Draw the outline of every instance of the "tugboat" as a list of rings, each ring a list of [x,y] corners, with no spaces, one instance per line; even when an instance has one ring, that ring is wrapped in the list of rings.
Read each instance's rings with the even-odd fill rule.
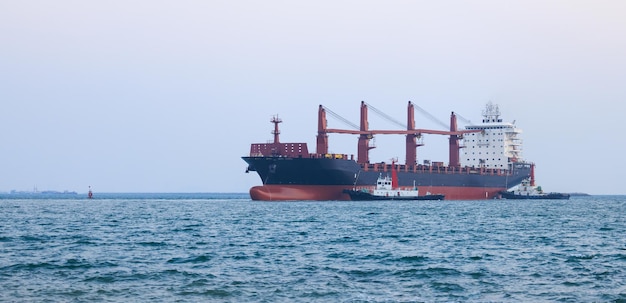
[[[369,189],[365,188],[361,189],[344,189],[343,192],[349,195],[351,200],[356,201],[381,200],[444,200],[445,195],[428,193],[422,196],[419,196],[419,191],[415,183],[411,189],[401,189],[397,187],[398,181],[397,173],[395,169],[395,164],[392,164],[392,177],[379,175],[375,189]]]
[[[554,192],[546,193],[542,190],[541,186],[534,186],[530,180],[531,179],[524,179],[520,185],[515,189],[511,191],[503,191],[500,193],[502,198],[507,199],[555,199],[566,200],[570,198],[570,195],[565,193],[560,193]]]

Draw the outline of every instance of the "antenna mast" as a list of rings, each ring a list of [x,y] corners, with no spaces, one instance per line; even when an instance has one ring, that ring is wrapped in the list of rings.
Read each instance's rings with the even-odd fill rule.
[[[273,135],[274,133],[274,142],[275,144],[280,143],[279,140],[279,135],[280,133],[278,124],[282,122],[282,121],[277,115],[275,116],[274,116],[270,122],[274,124],[274,129],[272,132]]]

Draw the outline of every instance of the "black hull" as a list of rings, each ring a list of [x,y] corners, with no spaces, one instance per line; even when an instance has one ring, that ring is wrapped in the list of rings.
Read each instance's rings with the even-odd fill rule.
[[[523,195],[515,194],[511,192],[502,192],[500,196],[504,199],[529,200],[567,200],[571,197],[570,196],[569,194],[559,193],[552,193],[540,195]]]
[[[384,200],[398,200],[403,201],[426,200],[444,200],[446,196],[442,195],[435,195],[413,196],[392,196],[394,195],[386,196],[378,196],[370,194],[370,193],[357,190],[344,190],[343,192],[349,195],[352,201],[361,201]]]
[[[349,194],[343,193],[343,189],[371,189],[380,175],[391,174],[391,165],[382,163],[360,165],[353,160],[322,157],[303,157],[259,156],[241,158],[248,163],[247,172],[257,172],[263,184],[249,189],[252,200],[350,200]],[[531,177],[531,163],[513,163],[508,170],[503,170],[463,167],[443,167],[420,165],[411,166],[403,165],[396,165],[400,188],[411,188],[416,186],[425,192],[444,195],[447,200],[468,200],[491,199],[498,197],[501,192],[520,184],[522,180]]]

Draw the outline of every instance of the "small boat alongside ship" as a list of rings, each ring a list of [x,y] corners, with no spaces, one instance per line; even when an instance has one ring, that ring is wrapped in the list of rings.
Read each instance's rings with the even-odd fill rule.
[[[344,189],[343,192],[349,195],[352,201],[386,200],[444,200],[445,195],[428,193],[425,195],[419,196],[419,191],[416,185],[408,189],[404,188],[398,188],[397,174],[394,168],[392,171],[392,177],[387,176],[383,177],[381,173],[374,189],[364,188]]]
[[[524,179],[518,187],[513,190],[509,191],[502,191],[500,194],[503,199],[551,199],[566,200],[570,198],[570,195],[566,193],[562,193],[554,192],[547,193],[542,190],[541,186],[535,186],[531,179]]]

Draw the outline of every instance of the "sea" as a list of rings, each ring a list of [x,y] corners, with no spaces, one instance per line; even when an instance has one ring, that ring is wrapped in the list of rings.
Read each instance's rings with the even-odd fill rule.
[[[247,193],[177,193],[113,194],[95,193],[95,199],[86,199],[86,195],[0,195],[0,302],[626,302],[626,196],[574,196],[569,200],[414,201],[410,202],[386,201],[359,202],[337,201],[302,201],[268,202],[252,201]]]

